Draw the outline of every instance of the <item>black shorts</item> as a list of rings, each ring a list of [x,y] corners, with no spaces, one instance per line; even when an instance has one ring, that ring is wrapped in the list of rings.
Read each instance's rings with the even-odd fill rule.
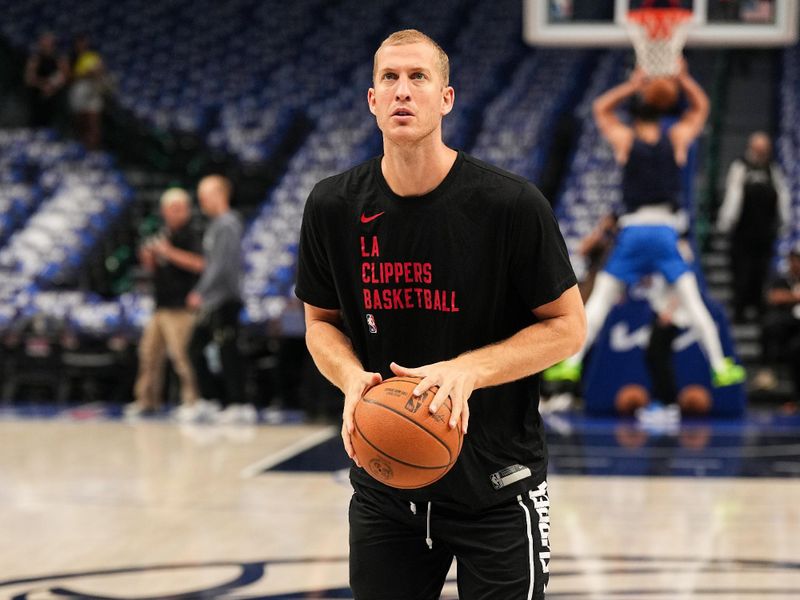
[[[549,578],[549,504],[546,481],[535,489],[508,502],[474,513],[435,502],[431,506],[410,504],[378,490],[360,487],[351,500],[349,512],[350,526],[350,584],[356,600],[435,600],[439,598],[454,556],[457,561],[457,583],[460,600],[543,600]]]

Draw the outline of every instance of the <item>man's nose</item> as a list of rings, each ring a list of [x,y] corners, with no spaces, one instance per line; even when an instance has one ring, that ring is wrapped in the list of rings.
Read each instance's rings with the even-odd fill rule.
[[[397,87],[396,88],[396,100],[406,100],[410,99],[410,87],[408,78],[403,76],[399,78]]]

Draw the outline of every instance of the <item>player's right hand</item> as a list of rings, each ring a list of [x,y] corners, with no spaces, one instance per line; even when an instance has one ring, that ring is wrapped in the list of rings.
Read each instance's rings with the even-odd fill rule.
[[[382,382],[381,374],[363,371],[359,371],[347,384],[345,388],[345,399],[343,413],[343,423],[341,433],[345,449],[349,457],[360,467],[362,467],[354,451],[351,439],[351,435],[354,430],[354,413],[356,404],[368,389]]]

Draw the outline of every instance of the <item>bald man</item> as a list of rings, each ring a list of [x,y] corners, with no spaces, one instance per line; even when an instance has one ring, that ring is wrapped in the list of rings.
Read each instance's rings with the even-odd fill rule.
[[[774,254],[774,243],[779,230],[788,226],[791,220],[789,191],[779,165],[772,160],[772,145],[770,137],[765,132],[755,132],[750,136],[744,157],[735,160],[730,166],[726,183],[725,197],[718,216],[718,230],[730,235],[731,245],[730,254],[734,278],[734,320],[740,322],[744,320],[748,309],[754,309],[758,317],[763,316],[765,278],[770,274],[770,262]]]
[[[218,174],[202,178],[198,186],[197,195],[201,211],[212,220],[203,238],[203,249],[205,264],[200,280],[186,298],[187,306],[199,312],[189,347],[189,355],[195,370],[201,398],[198,404],[200,414],[187,414],[187,420],[200,420],[213,417],[217,421],[229,423],[253,423],[257,418],[254,406],[244,403],[243,375],[237,343],[239,324],[238,318],[242,305],[240,292],[242,273],[240,249],[243,228],[240,218],[230,207],[232,185],[228,179]],[[218,388],[215,375],[209,365],[206,349],[213,341],[219,352],[223,389]],[[221,406],[221,414],[213,415]]]

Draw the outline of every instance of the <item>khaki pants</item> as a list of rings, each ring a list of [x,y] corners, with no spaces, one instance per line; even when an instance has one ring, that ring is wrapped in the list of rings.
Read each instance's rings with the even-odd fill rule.
[[[163,308],[156,310],[146,327],[140,340],[138,351],[139,361],[139,369],[134,390],[136,401],[143,409],[155,409],[160,405],[163,391],[165,358],[169,357],[174,369],[180,380],[181,400],[183,404],[191,404],[198,396],[195,376],[188,357],[188,344],[194,325],[194,313],[184,308]]]

